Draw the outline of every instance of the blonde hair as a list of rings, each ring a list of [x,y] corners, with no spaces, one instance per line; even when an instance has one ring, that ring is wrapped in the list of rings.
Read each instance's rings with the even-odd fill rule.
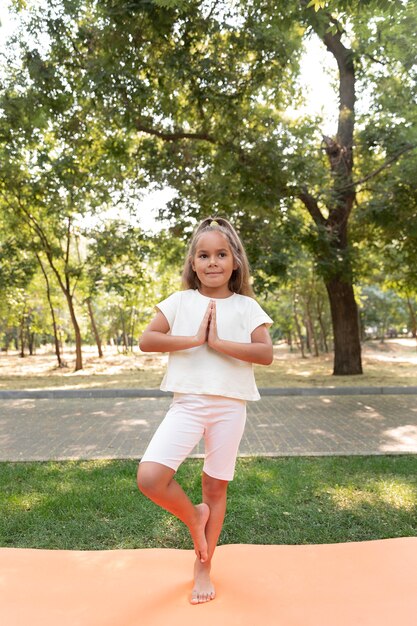
[[[214,231],[219,232],[226,238],[230,246],[237,269],[233,270],[229,283],[229,288],[232,292],[248,296],[253,297],[253,291],[250,282],[251,281],[249,264],[244,247],[237,233],[231,224],[226,219],[218,217],[210,217],[203,220],[196,228],[191,239],[182,275],[182,283],[184,289],[199,289],[201,285],[196,273],[193,269],[192,264],[199,238],[205,233]]]

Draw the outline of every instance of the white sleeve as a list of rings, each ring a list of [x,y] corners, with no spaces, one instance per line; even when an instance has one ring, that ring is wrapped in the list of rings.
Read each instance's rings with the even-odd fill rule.
[[[250,319],[249,332],[251,333],[258,327],[264,323],[268,328],[273,324],[273,320],[269,317],[259,304],[254,300],[252,301]]]
[[[178,310],[181,297],[181,292],[175,292],[167,298],[156,305],[155,308],[163,313],[167,320],[171,330]]]

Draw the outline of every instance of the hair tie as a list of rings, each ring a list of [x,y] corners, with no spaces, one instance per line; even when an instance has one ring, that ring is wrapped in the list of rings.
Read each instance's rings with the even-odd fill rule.
[[[216,220],[212,220],[209,225],[211,228],[215,228],[220,226],[218,222]]]

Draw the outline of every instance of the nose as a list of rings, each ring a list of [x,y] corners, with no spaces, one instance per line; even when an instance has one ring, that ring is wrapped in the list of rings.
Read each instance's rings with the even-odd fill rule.
[[[217,263],[217,259],[215,255],[211,255],[213,256],[210,256],[209,263],[210,267],[212,265],[216,265]]]

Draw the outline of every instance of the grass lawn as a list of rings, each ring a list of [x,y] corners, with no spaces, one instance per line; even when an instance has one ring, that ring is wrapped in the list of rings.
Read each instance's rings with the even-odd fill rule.
[[[242,458],[238,460],[235,479],[229,486],[228,512],[219,543],[297,544],[346,542],[417,535],[417,456],[402,456],[301,458]],[[135,481],[137,464],[133,461],[94,461],[86,462],[0,463],[0,545],[4,547],[22,547],[60,549],[108,549],[162,547],[191,549],[192,545],[185,528],[179,521],[150,502],[138,492]],[[201,460],[187,460],[178,471],[178,479],[195,503],[201,500],[200,486]]]

